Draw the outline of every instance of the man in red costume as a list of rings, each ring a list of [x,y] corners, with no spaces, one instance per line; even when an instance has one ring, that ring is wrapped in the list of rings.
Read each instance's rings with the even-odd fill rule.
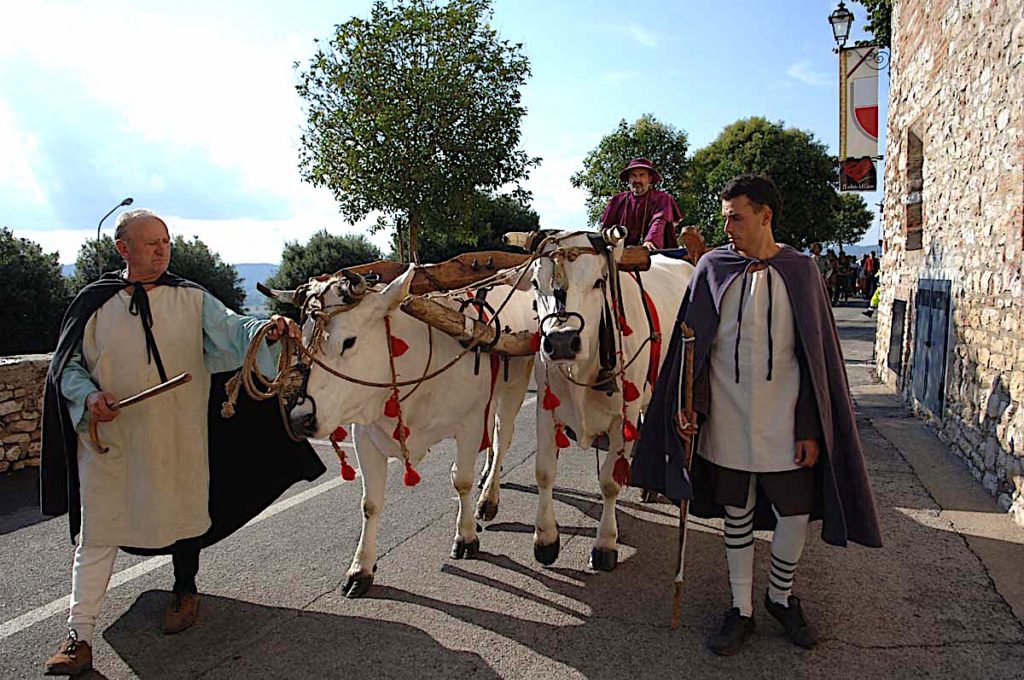
[[[620,181],[629,185],[629,190],[616,195],[609,202],[601,218],[601,226],[606,227],[621,225],[627,228],[626,245],[643,245],[651,250],[679,248],[674,226],[681,221],[683,214],[670,194],[652,187],[662,181],[662,176],[646,158],[635,158],[619,174]]]

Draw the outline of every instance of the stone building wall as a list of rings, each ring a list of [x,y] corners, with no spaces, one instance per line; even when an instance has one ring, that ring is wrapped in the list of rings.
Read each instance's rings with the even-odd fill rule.
[[[1022,262],[1024,243],[1024,0],[897,0],[894,6],[883,222],[882,284],[876,341],[877,370],[883,381],[897,387],[915,410],[931,421],[942,438],[958,451],[976,478],[1024,525],[1024,300]],[[950,289],[947,328],[932,328],[933,340],[946,331],[944,401],[936,411],[918,398],[915,371],[924,372],[922,358],[930,349],[917,340],[918,327],[940,318],[930,308],[917,306],[921,280],[939,280]],[[896,300],[907,303],[902,344],[889,355]],[[918,208],[921,218],[920,249],[908,229]],[[900,375],[891,366],[903,367]]]
[[[50,361],[50,355],[29,355],[0,358],[0,473],[38,466],[40,459],[40,425],[44,380]]]

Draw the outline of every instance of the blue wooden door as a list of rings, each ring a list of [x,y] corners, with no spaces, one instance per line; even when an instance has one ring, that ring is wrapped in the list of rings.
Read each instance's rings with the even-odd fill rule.
[[[921,279],[915,303],[916,313],[912,381],[913,396],[935,414],[940,416],[943,410],[947,349],[951,281]]]

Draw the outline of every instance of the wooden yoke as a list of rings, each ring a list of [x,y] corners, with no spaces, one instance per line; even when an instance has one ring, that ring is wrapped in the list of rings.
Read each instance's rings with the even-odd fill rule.
[[[409,289],[410,295],[421,295],[426,293],[463,288],[496,274],[499,270],[508,269],[522,264],[530,259],[530,255],[495,251],[483,251],[462,254],[442,263],[424,265],[417,268]],[[390,283],[406,271],[410,264],[383,260],[346,268],[346,271],[365,276],[374,275],[379,283]]]
[[[513,333],[502,333],[493,348],[487,346],[495,340],[495,329],[493,323],[488,323],[473,319],[456,310],[429,299],[418,297],[409,297],[399,305],[403,312],[451,336],[460,342],[467,343],[478,337],[488,351],[509,356],[530,356],[534,354],[530,341],[534,333],[530,331],[521,331]]]

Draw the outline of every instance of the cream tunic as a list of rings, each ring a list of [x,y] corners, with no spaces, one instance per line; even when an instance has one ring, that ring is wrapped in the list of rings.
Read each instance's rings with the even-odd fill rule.
[[[87,432],[78,431],[79,474],[82,500],[82,545],[123,546],[156,548],[205,533],[211,525],[208,510],[209,469],[208,464],[207,409],[211,375],[204,364],[203,290],[187,287],[158,286],[147,292],[154,322],[152,330],[168,378],[187,371],[193,375],[192,382],[125,409],[114,421],[98,424],[100,442],[111,449],[103,455],[95,451]],[[145,337],[139,317],[129,313],[130,291],[121,291],[104,304],[87,322],[82,343],[84,361],[95,384],[123,399],[161,382],[155,361],[148,364]]]
[[[776,472],[796,469],[795,457],[795,414],[800,385],[800,371],[797,356],[794,318],[784,279],[770,267],[757,272],[748,272],[746,290],[742,286],[743,276],[737,276],[723,295],[718,330],[708,356],[711,397],[710,412],[699,437],[698,454],[717,465],[733,469],[757,472]],[[772,288],[771,332],[773,347],[772,379],[768,381],[768,279],[770,271]],[[736,382],[735,343],[739,330],[739,383]],[[741,296],[745,296],[741,328],[737,321]]]

